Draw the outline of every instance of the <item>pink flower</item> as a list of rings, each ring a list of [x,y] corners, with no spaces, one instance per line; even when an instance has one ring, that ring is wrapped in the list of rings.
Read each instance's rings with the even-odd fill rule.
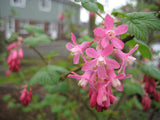
[[[151,100],[150,97],[146,94],[145,93],[142,97],[142,101],[143,109],[147,112],[149,109],[151,104]]]
[[[92,18],[96,15],[95,14],[94,12],[90,12],[89,14],[90,18]]]
[[[85,57],[83,55],[83,51],[87,50],[85,49],[89,47],[91,42],[84,42],[80,45],[79,46],[76,42],[76,38],[74,34],[72,32],[71,34],[71,40],[73,41],[74,45],[70,43],[68,43],[67,42],[66,47],[70,52],[71,50],[71,54],[74,55],[73,63],[76,64],[80,63],[79,62],[80,54],[85,61],[86,61]]]
[[[7,48],[8,51],[12,50],[13,48],[17,47],[17,42],[14,42],[10,44]]]
[[[65,18],[64,14],[62,13],[60,13],[59,16],[59,20],[63,21]]]
[[[7,70],[6,72],[6,76],[10,76],[11,73],[10,70]]]
[[[98,82],[93,83],[95,84],[90,84],[89,99],[90,97],[90,105],[93,109],[94,106],[98,112],[101,112],[106,109],[111,105],[109,104],[113,104],[114,100],[117,100],[117,98],[113,96],[111,89],[111,86],[110,85],[106,87],[105,87],[107,83],[107,82],[98,81]]]
[[[154,99],[158,102],[160,102],[160,93],[156,92],[155,94],[154,92]]]
[[[21,92],[20,100],[22,105],[25,106],[26,106],[30,103],[32,96],[32,90],[31,88],[28,92],[27,89],[28,85],[25,85],[23,90]]]
[[[91,81],[91,75],[92,75],[92,71],[87,71],[87,72],[85,72],[83,75],[79,75],[74,72],[72,72],[73,73],[68,75],[68,77],[71,77],[76,79],[80,79],[78,85],[85,89],[89,81]],[[73,74],[73,75],[72,75]]]
[[[118,72],[120,72],[122,70],[123,73],[125,74],[126,63],[130,64],[134,63],[132,62],[136,60],[137,59],[130,55],[138,48],[139,45],[137,44],[138,45],[134,45],[136,46],[130,50],[129,53],[124,53],[120,50],[118,49],[116,50],[114,56],[115,54],[115,58],[116,57],[122,61],[121,67],[120,68]]]
[[[107,69],[107,73],[109,80],[110,83],[111,81],[112,86],[118,90],[119,91],[123,91],[123,86],[122,82],[119,81],[119,79],[125,79],[131,77],[131,75],[130,74],[126,75],[124,74],[116,75],[113,68],[109,67]]]
[[[82,68],[83,71],[91,70],[96,69],[98,73],[98,78],[105,79],[106,79],[106,75],[107,77],[105,67],[104,65],[111,66],[109,67],[115,68],[119,68],[119,65],[115,60],[106,58],[107,56],[111,55],[113,51],[113,46],[111,45],[109,45],[105,47],[104,50],[100,51],[96,51],[96,50],[92,48],[88,48],[86,51],[86,54],[90,57],[95,59],[86,62]]]
[[[154,78],[146,75],[145,74],[143,78],[143,82],[145,82],[146,83],[144,88],[147,93],[151,95],[154,94],[156,94],[156,83]]]
[[[102,46],[105,48],[109,43],[110,40],[111,42],[115,48],[122,49],[123,49],[124,45],[124,43],[115,36],[118,36],[127,32],[128,28],[128,25],[121,25],[116,28],[113,30],[112,31],[114,23],[114,22],[113,18],[109,15],[107,14],[105,18],[105,29],[101,28],[97,27],[99,28],[94,29],[94,32],[93,30],[95,37],[103,37],[103,39],[101,41]]]

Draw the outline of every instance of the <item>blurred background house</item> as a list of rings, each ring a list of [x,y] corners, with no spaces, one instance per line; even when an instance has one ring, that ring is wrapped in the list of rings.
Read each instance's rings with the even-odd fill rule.
[[[73,13],[76,13],[70,17],[70,21],[73,23],[78,24],[80,23],[80,6],[76,4],[75,4],[69,0],[1,0],[0,3],[0,21],[1,19],[0,26],[0,31],[3,32],[4,37],[7,39],[11,36],[12,33],[17,32],[21,35],[25,37],[28,33],[22,28],[26,25],[34,25],[41,28],[49,35],[54,39],[59,39],[64,38],[63,24],[64,22],[63,20],[59,20],[59,14],[67,10],[72,10]]]

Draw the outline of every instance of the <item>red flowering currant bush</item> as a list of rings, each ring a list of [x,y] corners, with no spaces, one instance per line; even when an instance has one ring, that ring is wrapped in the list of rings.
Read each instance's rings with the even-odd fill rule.
[[[7,59],[8,68],[6,72],[6,76],[10,77],[14,74],[18,73],[22,80],[19,84],[18,93],[19,93],[19,97],[17,101],[7,95],[3,99],[9,103],[9,108],[16,108],[24,112],[32,114],[32,113],[36,114],[36,119],[50,119],[50,117],[54,119],[70,119],[68,120],[77,119],[77,120],[84,119],[130,119],[149,119],[153,117],[154,113],[159,110],[160,93],[158,88],[160,83],[160,71],[157,64],[157,66],[150,65],[148,61],[152,61],[154,53],[150,49],[146,43],[151,38],[148,38],[150,32],[154,33],[156,31],[160,30],[160,21],[158,17],[159,13],[157,12],[134,12],[126,13],[126,11],[133,10],[129,6],[125,6],[125,12],[119,12],[115,11],[111,14],[105,13],[104,18],[100,13],[105,11],[103,5],[95,0],[75,0],[76,2],[80,2],[82,6],[90,12],[90,16],[91,22],[97,16],[102,17],[102,23],[94,28],[91,26],[93,36],[86,35],[79,38],[76,36],[75,31],[72,31],[70,36],[71,42],[66,42],[65,49],[69,51],[70,55],[68,60],[64,60],[65,65],[59,65],[51,62],[54,56],[53,54],[48,55],[43,55],[36,47],[42,43],[47,43],[51,44],[53,42],[51,38],[43,32],[44,31],[34,26],[25,26],[24,28],[27,32],[31,33],[29,37],[24,38],[16,36],[16,40],[7,47],[8,54]],[[29,69],[29,72],[21,70],[21,62],[23,58],[23,45],[27,45],[31,49],[39,55],[44,65],[34,70]],[[68,18],[61,12],[58,17],[60,21],[64,21]],[[41,94],[37,92],[39,87],[43,89]]]

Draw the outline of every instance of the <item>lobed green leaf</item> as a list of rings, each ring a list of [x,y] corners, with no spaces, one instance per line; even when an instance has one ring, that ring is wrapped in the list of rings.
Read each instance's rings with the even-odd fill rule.
[[[152,65],[151,65],[146,64],[142,66],[141,69],[144,73],[145,74],[150,76],[158,80],[160,80],[160,72],[157,68]]]

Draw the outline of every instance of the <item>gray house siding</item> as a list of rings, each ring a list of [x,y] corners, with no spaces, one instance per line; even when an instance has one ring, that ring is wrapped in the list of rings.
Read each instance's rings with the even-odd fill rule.
[[[6,21],[5,25],[2,25],[0,22],[0,28],[5,28],[4,30],[0,30],[1,31],[5,33],[5,36],[7,40],[13,32],[18,32],[23,35],[24,33],[25,35],[27,34],[23,29],[24,25],[29,24],[35,25],[43,29],[44,29],[47,34],[51,35],[52,38],[56,38],[60,39],[64,37],[64,31],[63,26],[64,20],[63,22],[59,20],[59,14],[60,12],[64,12],[68,10],[72,12],[72,15],[70,19],[71,22],[76,24],[80,24],[80,6],[73,3],[68,0],[59,0],[61,1],[55,0],[51,0],[51,7],[50,11],[44,11],[39,7],[40,0],[26,0],[26,3],[24,7],[16,7],[11,4],[11,0],[0,0],[0,19],[2,19]],[[12,8],[15,12],[18,14],[12,15]]]
[[[11,16],[11,10],[12,8],[19,14],[14,16],[15,19],[29,20],[36,21],[44,22],[45,21],[49,22],[58,21],[58,17],[59,13],[71,8],[72,6],[72,12],[76,13],[72,17],[72,22],[75,23],[79,23],[80,21],[80,16],[79,18],[80,13],[80,9],[77,9],[78,6],[76,5],[71,4],[67,4],[60,2],[52,1],[52,3],[51,10],[49,12],[41,11],[39,8],[39,0],[26,0],[26,6],[24,8],[16,7],[10,5],[10,0],[0,0],[0,17],[3,18],[8,18],[8,16]]]

